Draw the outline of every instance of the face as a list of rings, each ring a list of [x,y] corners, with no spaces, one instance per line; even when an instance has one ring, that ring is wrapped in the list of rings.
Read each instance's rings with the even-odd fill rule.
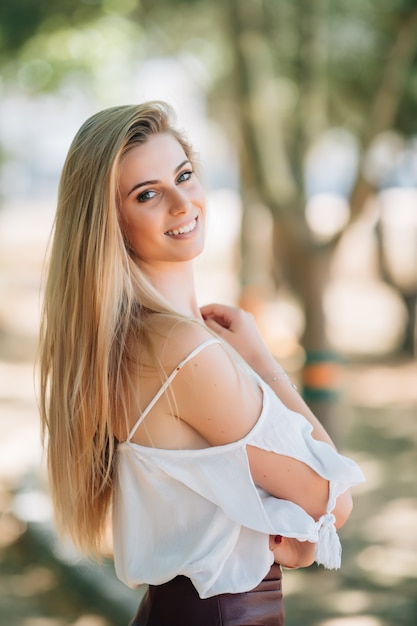
[[[181,145],[171,134],[164,133],[151,136],[146,143],[131,149],[122,159],[119,178],[120,200],[119,207],[122,229],[130,246],[135,252],[140,265],[164,266],[164,264],[191,260],[201,253],[204,245],[204,226],[205,206],[203,190]]]

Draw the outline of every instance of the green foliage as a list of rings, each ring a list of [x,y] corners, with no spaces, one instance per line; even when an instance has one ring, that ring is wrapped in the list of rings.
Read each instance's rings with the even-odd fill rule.
[[[37,19],[31,26],[33,33],[18,46],[16,42],[13,47],[3,48],[0,60],[0,69],[4,82],[17,83],[22,90],[30,94],[58,89],[63,82],[75,77],[79,84],[83,82],[86,89],[103,89],[98,83],[102,83],[104,70],[110,83],[113,75],[120,74],[120,67],[124,68],[133,57],[140,58],[142,37],[139,24],[130,18],[130,14],[135,7],[135,0],[104,0],[99,4],[79,8],[64,0],[60,0],[61,4],[56,5],[44,15],[37,13]],[[65,12],[72,15],[67,18]]]
[[[239,25],[231,23],[237,18],[230,13],[234,2],[190,0],[55,0],[4,0],[0,4],[0,62],[33,59],[33,67],[22,72],[32,76],[33,88],[52,88],[63,75],[72,68],[92,67],[99,60],[92,44],[88,51],[92,58],[80,61],[74,53],[76,32],[82,37],[100,30],[106,17],[129,18],[132,34],[136,27],[146,39],[147,54],[175,54],[179,52],[192,55],[202,63],[202,77],[216,101],[216,93],[223,92],[229,99],[238,70],[233,64],[233,49],[237,44],[236,37],[243,39],[241,45],[250,73],[251,88],[263,90],[266,82],[271,93],[272,83],[280,83],[279,95],[288,113],[296,97],[312,89],[321,90],[326,100],[326,116],[329,125],[344,125],[360,135],[366,131],[367,121],[363,114],[378,89],[386,63],[399,32],[416,7],[415,0],[282,0],[249,0],[239,3]],[[412,59],[407,75],[398,123],[408,132],[414,130],[413,108],[416,104],[415,67]],[[287,134],[296,122],[290,114],[285,120]],[[44,63],[54,66],[52,73]]]
[[[101,9],[102,0],[90,0],[83,2],[74,2],[70,0],[56,0],[52,3],[47,0],[3,0],[0,4],[0,48],[3,58],[17,53],[31,37],[35,36],[43,28],[49,33],[64,24],[70,25],[82,23],[97,16]]]
[[[287,107],[292,105],[296,91],[302,98],[303,90],[318,87],[326,92],[328,124],[333,125],[341,124],[360,134],[366,132],[367,120],[363,113],[378,88],[389,55],[399,30],[415,8],[415,0],[324,0],[304,1],[249,0],[239,5],[241,37],[250,69],[254,89],[263,89],[263,81],[281,82],[280,98],[288,99]],[[131,25],[146,31],[147,54],[175,54],[179,51],[193,55],[202,62],[207,86],[216,93],[223,90],[230,97],[236,70],[232,64],[234,42],[231,25],[230,2],[194,0],[56,0],[52,3],[45,0],[4,0],[0,5],[0,60],[35,57],[33,68],[33,86],[52,88],[64,73],[74,67],[80,69],[78,60],[68,48],[69,33],[86,32],[86,24],[94,31],[94,23],[110,15],[130,17]],[[398,121],[407,132],[414,129],[413,108],[416,104],[414,66],[411,62]],[[83,59],[91,67],[95,61],[94,46],[90,46],[91,60]],[[290,115],[286,132],[290,132],[295,119]],[[52,74],[42,62],[54,64]],[[53,53],[49,41],[62,50]],[[312,63],[317,66],[312,73]],[[319,69],[317,58],[321,57]]]

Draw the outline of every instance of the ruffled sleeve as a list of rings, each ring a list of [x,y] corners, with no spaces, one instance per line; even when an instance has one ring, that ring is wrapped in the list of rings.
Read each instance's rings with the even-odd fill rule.
[[[351,459],[338,453],[332,446],[322,441],[318,441],[312,437],[312,425],[301,415],[288,409],[264,382],[260,381],[264,391],[266,401],[270,406],[269,413],[273,415],[273,419],[266,420],[262,428],[252,431],[250,439],[251,445],[295,458],[305,463],[321,476],[329,481],[329,497],[325,514],[316,522],[314,532],[315,538],[308,540],[316,543],[316,562],[330,569],[338,569],[341,564],[341,546],[335,525],[335,517],[332,512],[335,507],[337,498],[351,487],[365,480],[363,473],[355,462]]]

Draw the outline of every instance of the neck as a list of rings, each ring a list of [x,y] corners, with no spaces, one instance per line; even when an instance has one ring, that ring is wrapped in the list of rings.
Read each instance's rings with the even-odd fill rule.
[[[142,265],[143,270],[152,284],[178,313],[190,317],[196,318],[201,320],[202,318],[198,305],[195,291],[193,267],[191,262],[168,263],[161,267]]]

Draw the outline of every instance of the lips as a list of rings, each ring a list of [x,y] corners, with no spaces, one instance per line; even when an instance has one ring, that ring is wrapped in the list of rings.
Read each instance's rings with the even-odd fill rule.
[[[172,236],[176,236],[184,234],[187,234],[191,232],[196,228],[197,224],[197,220],[198,218],[196,217],[186,224],[180,227],[176,228],[172,230],[166,231],[165,235]]]

